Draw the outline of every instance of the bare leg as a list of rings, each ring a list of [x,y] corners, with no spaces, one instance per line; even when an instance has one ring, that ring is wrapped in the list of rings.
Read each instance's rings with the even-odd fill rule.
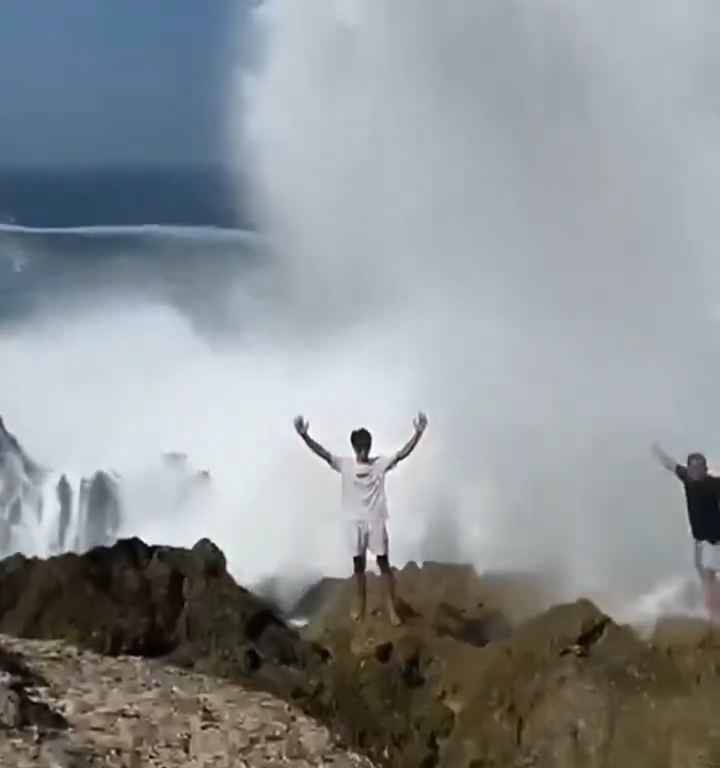
[[[703,542],[699,541],[694,541],[694,564],[702,586],[704,603],[706,614],[710,622],[714,621],[714,600],[713,596],[714,588],[714,573],[703,566]]]
[[[701,581],[704,581],[704,570],[702,562],[702,542],[695,540],[694,543],[694,565],[699,577],[700,577]]]
[[[703,600],[705,604],[705,612],[707,615],[708,619],[712,620],[712,595],[710,589],[710,583],[706,575],[704,573],[702,577],[703,593]]]
[[[713,581],[712,574],[708,571],[702,570],[701,575],[704,603],[705,608],[708,619],[712,621],[713,619]]]
[[[706,609],[711,622],[720,624],[720,584],[718,584],[716,572],[706,570],[704,574],[703,585]]]
[[[356,590],[355,598],[355,602],[350,614],[352,621],[361,621],[365,619],[366,605],[366,585],[365,562],[365,557],[360,556],[353,558],[354,568],[354,578]]]
[[[695,541],[694,546],[694,563],[701,580],[703,590],[705,609],[709,620],[715,624],[720,624],[720,584],[718,583],[716,570],[705,567],[703,555],[704,543],[699,541]]]
[[[387,555],[377,557],[378,566],[381,572],[384,586],[387,613],[391,626],[398,626],[402,623],[397,611],[396,605],[395,582],[394,575],[390,566]]]

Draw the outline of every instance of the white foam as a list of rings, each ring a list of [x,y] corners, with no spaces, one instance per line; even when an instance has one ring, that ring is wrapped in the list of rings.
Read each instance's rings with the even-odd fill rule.
[[[257,241],[258,237],[257,233],[249,230],[208,226],[148,224],[144,225],[110,226],[101,225],[93,226],[61,227],[36,227],[14,224],[0,224],[0,234],[56,235],[99,237],[138,236],[148,236],[160,238],[174,238],[198,240]]]
[[[19,500],[20,508],[20,519],[11,526],[11,534],[8,551],[19,551],[29,556],[47,557],[61,552],[59,537],[61,514],[61,506],[58,494],[58,483],[62,474],[52,471],[45,473],[39,484],[30,478],[24,476],[22,485],[15,496],[7,501],[0,510],[0,517],[7,521],[13,507]],[[83,549],[86,543],[80,533],[82,525],[78,512],[80,485],[80,476],[65,474],[72,491],[72,507],[65,540],[65,550],[74,549]]]
[[[658,583],[656,587],[641,595],[617,606],[612,616],[618,621],[632,625],[642,634],[647,635],[651,634],[658,621],[667,617],[683,617],[695,619],[703,619],[707,616],[703,601],[702,588],[697,578],[686,575],[675,575]]]

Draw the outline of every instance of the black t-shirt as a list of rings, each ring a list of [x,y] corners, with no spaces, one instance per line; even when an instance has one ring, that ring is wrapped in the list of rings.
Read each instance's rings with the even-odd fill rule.
[[[694,540],[715,543],[720,542],[720,478],[707,474],[704,479],[695,481],[689,479],[686,467],[678,465],[675,471],[684,486],[686,496],[689,521]]]

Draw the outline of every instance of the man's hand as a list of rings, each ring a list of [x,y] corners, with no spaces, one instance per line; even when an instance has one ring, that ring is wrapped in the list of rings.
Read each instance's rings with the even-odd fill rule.
[[[325,461],[334,469],[339,471],[337,463],[331,453],[325,448],[311,437],[308,432],[309,428],[309,424],[302,415],[298,415],[294,420],[294,425],[295,429],[305,443],[314,453]]]
[[[309,424],[302,415],[298,415],[294,420],[294,426],[298,434],[302,437],[306,437],[308,433]]]
[[[665,452],[656,441],[652,446],[652,451],[662,466],[671,472],[675,470],[677,463],[674,458],[665,453]]]
[[[423,412],[419,412],[413,423],[414,429],[414,434],[402,449],[396,453],[388,465],[388,470],[392,469],[401,461],[408,457],[418,444],[427,426],[428,421],[426,416]]]

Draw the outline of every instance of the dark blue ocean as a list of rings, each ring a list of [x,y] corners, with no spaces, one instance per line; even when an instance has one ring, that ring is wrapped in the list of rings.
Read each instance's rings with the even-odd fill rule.
[[[244,215],[242,182],[227,171],[215,169],[125,169],[121,170],[15,170],[0,173],[0,329],[25,320],[38,310],[49,310],[80,297],[101,298],[103,293],[141,299],[148,298],[176,306],[199,323],[210,322],[223,323],[222,310],[230,279],[240,272],[250,275],[259,264],[258,246],[249,216]]]

